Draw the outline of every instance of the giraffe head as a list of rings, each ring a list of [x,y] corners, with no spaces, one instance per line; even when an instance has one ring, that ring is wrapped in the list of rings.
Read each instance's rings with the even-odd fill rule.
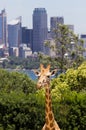
[[[41,63],[40,65],[40,71],[35,70],[34,73],[35,71],[36,76],[38,76],[37,88],[39,89],[46,86],[48,83],[49,85],[50,80],[50,76],[54,76],[57,71],[57,69],[56,69],[52,71],[50,71],[50,65],[49,65],[45,68]]]

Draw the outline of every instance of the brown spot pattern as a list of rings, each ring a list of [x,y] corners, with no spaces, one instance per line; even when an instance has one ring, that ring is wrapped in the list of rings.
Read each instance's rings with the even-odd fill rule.
[[[51,99],[49,102],[49,107],[51,104]]]
[[[53,130],[55,130],[55,128],[50,129]]]
[[[46,105],[46,111],[48,114],[48,107]]]
[[[48,126],[49,121],[48,123],[48,118],[46,118],[46,123]]]
[[[52,117],[52,113],[49,114],[49,119],[52,120],[53,116]]]
[[[48,95],[46,93],[46,99],[48,99]]]
[[[50,123],[50,127],[53,127],[53,123]]]
[[[49,127],[46,126],[45,130],[50,130]]]

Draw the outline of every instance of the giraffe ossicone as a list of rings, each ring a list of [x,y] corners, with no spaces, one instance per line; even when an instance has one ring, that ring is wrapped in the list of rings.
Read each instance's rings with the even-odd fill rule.
[[[43,128],[41,129],[44,130],[60,130],[60,129],[56,121],[55,120],[54,115],[52,109],[52,101],[51,97],[50,84],[50,76],[55,75],[55,74],[57,71],[57,69],[56,69],[52,71],[50,71],[50,65],[49,65],[45,68],[42,63],[40,66],[40,71],[35,70],[34,73],[35,71],[35,73],[38,77],[37,88],[40,89],[43,87],[45,88],[45,101],[46,99],[45,104],[45,124]]]

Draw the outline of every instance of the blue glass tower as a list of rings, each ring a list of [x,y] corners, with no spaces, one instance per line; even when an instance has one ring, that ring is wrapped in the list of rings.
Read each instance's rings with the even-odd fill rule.
[[[8,39],[9,47],[19,47],[19,46],[21,43],[21,17],[18,18],[13,20],[8,24]]]
[[[47,38],[48,29],[47,26],[47,14],[45,8],[35,8],[33,12],[33,52],[43,52],[44,48],[44,42]]]

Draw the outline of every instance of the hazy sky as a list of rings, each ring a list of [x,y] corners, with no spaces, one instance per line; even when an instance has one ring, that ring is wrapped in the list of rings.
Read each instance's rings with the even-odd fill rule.
[[[52,16],[63,16],[64,18],[65,25],[66,24],[73,24],[75,29],[75,32],[79,34],[83,34],[85,33],[86,35],[86,0],[1,0],[0,3],[0,13],[1,11],[1,10],[5,8],[6,9],[8,22],[12,21],[11,20],[16,18],[17,17],[22,16],[22,20],[23,26],[27,26],[28,28],[32,28],[32,16],[34,8],[38,8],[41,7],[46,9],[48,16],[48,26],[49,24],[51,15]]]

